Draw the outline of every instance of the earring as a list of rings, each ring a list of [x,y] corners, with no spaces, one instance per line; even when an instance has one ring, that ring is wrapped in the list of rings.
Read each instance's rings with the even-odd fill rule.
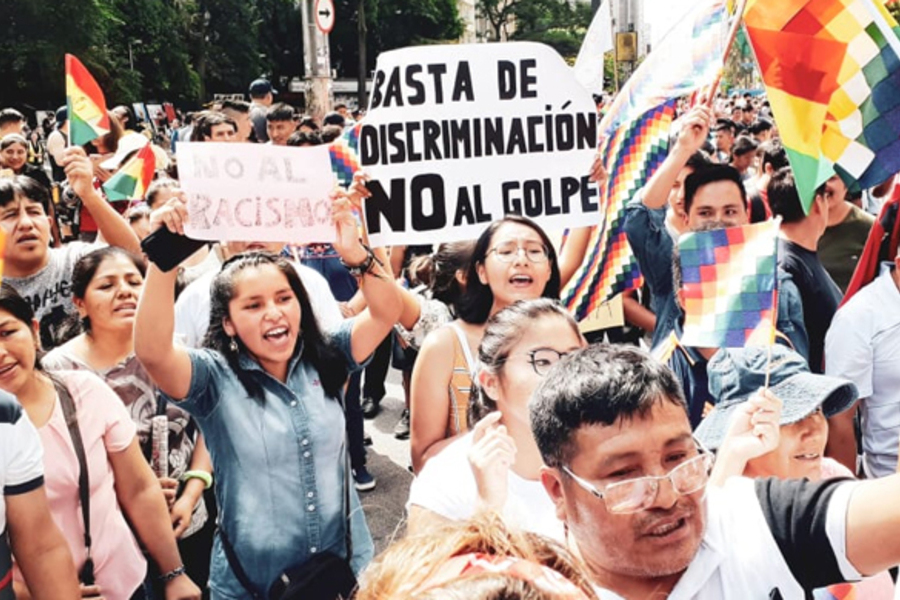
[[[238,346],[236,339],[233,335],[230,339],[229,350],[234,353],[237,353],[239,349]]]

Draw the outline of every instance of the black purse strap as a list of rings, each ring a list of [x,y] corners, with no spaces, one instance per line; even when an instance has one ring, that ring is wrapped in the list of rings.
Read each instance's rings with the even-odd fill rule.
[[[90,520],[90,498],[89,473],[83,441],[77,419],[76,408],[66,385],[58,381],[53,380],[73,446],[79,465],[79,493],[84,529],[84,542],[86,550],[86,560],[80,576],[82,583],[91,586],[94,582],[93,563],[91,553],[92,544]]]
[[[265,600],[265,598],[250,580],[243,568],[223,527],[219,524],[218,531],[225,556],[230,568],[240,584],[252,596],[253,600]],[[353,554],[352,545],[350,498],[350,476],[351,466],[349,456],[346,447],[346,434],[342,446],[342,452],[345,458],[343,494],[344,499],[345,535],[345,543],[347,550],[347,564],[351,562]],[[344,413],[343,390],[338,399]]]

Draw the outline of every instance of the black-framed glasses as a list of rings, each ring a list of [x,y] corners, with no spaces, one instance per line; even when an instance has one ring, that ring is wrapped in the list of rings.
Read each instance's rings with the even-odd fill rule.
[[[639,512],[652,506],[657,497],[661,481],[669,480],[678,495],[688,495],[696,492],[705,487],[708,482],[714,461],[713,455],[695,440],[699,454],[683,462],[663,476],[647,476],[614,483],[605,486],[601,492],[593,484],[578,476],[567,466],[563,465],[561,469],[586,491],[605,502],[608,512],[615,514],[627,514]]]
[[[517,241],[509,240],[500,243],[488,251],[488,254],[493,253],[500,261],[509,263],[514,261],[522,253],[531,263],[542,263],[547,261],[549,257],[549,253],[547,248],[544,244],[534,241],[530,241],[524,242],[521,246]]]
[[[540,348],[524,353],[528,361],[537,375],[541,376],[545,376],[555,364],[559,362],[569,352],[560,352],[550,348]]]

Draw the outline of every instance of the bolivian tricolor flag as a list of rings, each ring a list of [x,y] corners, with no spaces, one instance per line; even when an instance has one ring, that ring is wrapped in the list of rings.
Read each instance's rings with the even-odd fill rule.
[[[111,129],[104,96],[100,87],[82,63],[73,55],[65,54],[67,108],[69,123],[69,135],[71,145],[82,145],[108,133]]]
[[[135,199],[143,199],[146,191],[153,179],[155,168],[155,157],[149,142],[142,148],[117,172],[102,186],[109,201],[115,201]]]

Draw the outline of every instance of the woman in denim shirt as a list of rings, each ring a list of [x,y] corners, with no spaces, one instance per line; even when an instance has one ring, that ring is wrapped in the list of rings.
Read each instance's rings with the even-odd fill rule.
[[[135,352],[162,391],[196,418],[212,455],[220,524],[253,586],[264,593],[281,573],[326,550],[345,557],[343,490],[345,461],[344,419],[338,399],[349,371],[359,368],[397,322],[401,308],[398,288],[382,266],[360,242],[356,223],[346,197],[334,201],[335,247],[346,265],[361,267],[360,283],[369,309],[324,337],[318,328],[306,293],[294,269],[284,259],[265,253],[242,254],[225,263],[212,286],[210,327],[202,350],[187,349],[173,344],[175,272],[162,273],[154,264],[149,269],[135,324]],[[249,595],[231,570],[218,534],[213,547],[210,584],[213,598],[243,598]],[[373,556],[373,546],[356,493],[351,487],[353,556],[350,564],[358,574]],[[175,199],[153,215],[153,230],[163,225],[181,234],[187,214],[182,200]]]

